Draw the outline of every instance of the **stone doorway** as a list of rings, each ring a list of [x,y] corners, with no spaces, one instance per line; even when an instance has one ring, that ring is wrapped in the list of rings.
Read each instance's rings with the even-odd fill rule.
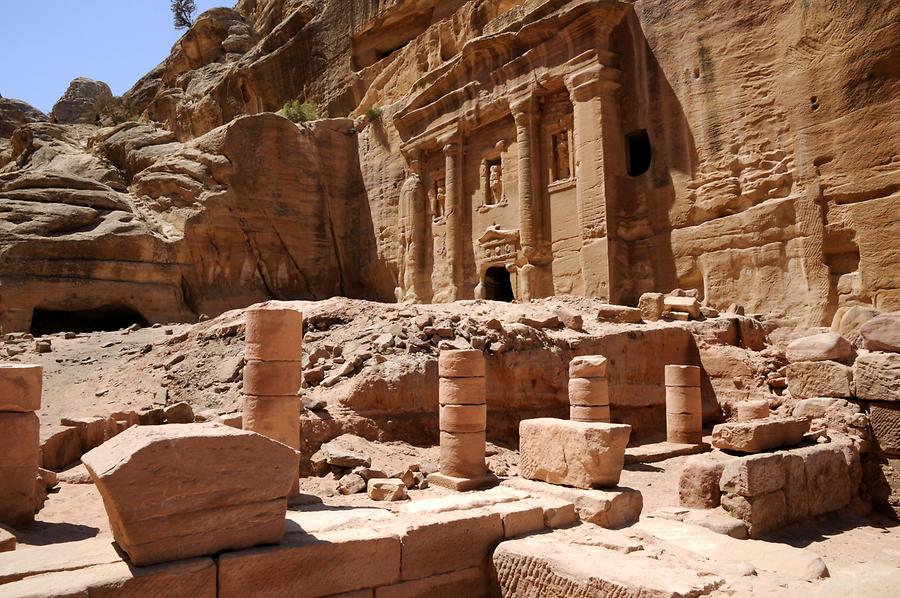
[[[513,290],[509,271],[504,267],[497,266],[488,268],[484,277],[484,297],[488,300],[507,302],[512,302],[515,298]]]

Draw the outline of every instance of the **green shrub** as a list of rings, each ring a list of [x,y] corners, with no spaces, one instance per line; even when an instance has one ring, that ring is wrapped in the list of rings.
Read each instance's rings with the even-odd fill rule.
[[[375,106],[368,108],[365,112],[366,116],[369,121],[374,121],[380,118],[383,112],[382,108]]]
[[[316,103],[310,102],[301,102],[296,99],[285,103],[283,111],[285,117],[296,123],[308,122],[318,118]]]

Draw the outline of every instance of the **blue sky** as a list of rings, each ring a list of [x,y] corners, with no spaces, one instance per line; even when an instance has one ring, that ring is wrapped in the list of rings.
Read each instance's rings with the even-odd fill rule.
[[[168,0],[0,0],[0,96],[24,100],[47,113],[65,91],[70,81],[79,76],[106,81],[116,95],[120,95],[167,56],[173,44],[185,32],[174,29]],[[233,6],[234,0],[195,0],[199,13],[216,6]]]

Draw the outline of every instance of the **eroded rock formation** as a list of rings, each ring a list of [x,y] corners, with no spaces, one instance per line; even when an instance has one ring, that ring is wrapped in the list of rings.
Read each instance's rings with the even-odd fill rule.
[[[593,0],[326,1],[241,0],[235,8],[204,13],[159,66],[137,83],[122,100],[146,124],[94,130],[33,124],[16,132],[3,156],[5,225],[0,253],[5,264],[0,319],[8,329],[27,328],[33,309],[57,310],[34,289],[52,288],[61,275],[45,267],[62,256],[77,287],[68,309],[95,309],[100,295],[149,319],[188,319],[269,298],[315,298],[333,295],[426,302],[478,297],[505,300],[569,293],[635,306],[643,292],[694,288],[703,307],[724,309],[734,301],[771,318],[812,326],[829,324],[837,310],[856,305],[887,311],[900,306],[896,242],[900,229],[900,174],[896,144],[900,101],[896,36],[900,7],[829,2],[750,4]],[[316,103],[323,120],[299,127],[269,113],[295,98]],[[97,194],[116,199],[99,210],[82,197]],[[92,183],[56,178],[50,171],[92,179]],[[116,223],[99,235],[99,221]],[[38,210],[30,195],[46,197]]]

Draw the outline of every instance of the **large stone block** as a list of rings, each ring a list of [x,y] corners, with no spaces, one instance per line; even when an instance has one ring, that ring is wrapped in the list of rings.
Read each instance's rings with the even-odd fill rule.
[[[30,523],[42,503],[43,494],[37,465],[19,467],[12,467],[0,466],[0,522],[16,527]]]
[[[856,395],[860,399],[872,401],[900,401],[900,354],[890,353],[873,352],[858,357],[854,365],[854,371]]]
[[[0,467],[22,467],[31,466],[36,467],[40,465],[40,423],[36,414],[29,412],[27,413],[0,413]]]
[[[222,554],[218,560],[218,598],[243,598],[273,596],[324,596],[397,583],[400,575],[401,545],[397,534],[361,528],[354,529],[291,534],[278,546],[256,548]]]
[[[216,424],[190,424],[131,428],[82,457],[103,499],[115,539],[135,564],[146,565],[280,541],[283,534],[287,497],[299,467],[299,455],[292,449],[260,435]]]
[[[720,480],[725,466],[732,458],[718,451],[709,453],[691,456],[686,460],[679,479],[679,504],[684,507],[710,509],[718,507],[720,503]]]
[[[520,424],[520,475],[525,478],[586,489],[596,487],[611,487],[618,483],[624,463],[624,452],[630,436],[631,426],[615,424],[578,422],[548,418],[541,419],[523,420]]]
[[[376,598],[483,598],[489,595],[489,580],[484,567],[473,567],[466,569],[376,588],[374,594]]]
[[[851,489],[851,481],[849,468],[843,453],[839,447],[833,444],[801,448],[791,452],[803,458],[810,517],[838,510],[848,505],[852,497],[856,493],[856,489]]]
[[[642,315],[643,320],[649,322],[658,321],[665,309],[664,294],[653,292],[648,292],[641,295],[638,302],[638,308]]]
[[[211,558],[199,558],[147,567],[134,567],[123,561],[94,565],[69,571],[59,572],[25,578],[19,581],[0,587],[0,594],[7,598],[30,598],[45,597],[64,598],[141,598],[156,596],[171,598],[216,598],[216,566]]]
[[[782,528],[788,523],[788,511],[783,490],[773,492],[753,497],[746,497],[735,494],[724,494],[721,499],[722,507],[733,516],[744,521],[747,526],[750,538],[759,538]]]
[[[300,361],[302,353],[303,317],[301,312],[290,309],[275,309],[260,308],[247,310],[245,314],[245,357],[248,361],[252,360],[269,361]]]
[[[0,412],[32,412],[40,409],[42,393],[42,366],[25,364],[6,363],[0,365]]]
[[[483,510],[467,510],[431,515],[410,523],[400,539],[402,546],[401,579],[410,580],[486,565],[494,546],[504,538],[504,532],[501,515]]]
[[[846,338],[835,332],[827,332],[821,334],[813,335],[794,340],[788,346],[786,352],[787,359],[791,362],[810,361],[835,361],[850,364],[856,356],[856,351],[853,345]]]
[[[58,470],[67,467],[78,460],[82,456],[80,436],[77,429],[65,426],[47,428],[41,432],[43,437],[41,444],[42,466],[48,469]]]
[[[692,319],[699,319],[700,315],[700,305],[697,299],[692,297],[686,297],[666,296],[664,299],[664,305],[667,310],[675,312],[687,313]]]
[[[807,485],[805,464],[802,456],[793,451],[785,451],[781,453],[785,481],[783,489],[787,511],[788,522],[796,521],[809,516],[809,493]]]
[[[835,397],[840,398],[852,396],[853,368],[833,361],[804,361],[789,364],[786,369],[786,374],[789,392],[796,398],[827,397]]]
[[[61,424],[76,429],[78,433],[81,445],[81,452],[85,453],[103,444],[108,438],[107,434],[108,430],[106,418],[99,417],[71,418],[65,418],[61,419]],[[162,409],[158,411],[164,413]]]
[[[900,455],[900,403],[870,403],[869,408],[869,420],[874,440],[877,447],[882,453],[893,456]]]
[[[656,559],[636,557],[585,541],[579,541],[573,534],[575,529],[502,542],[493,554],[493,563],[500,586],[502,596],[510,598],[563,597],[591,597],[612,596],[624,598],[653,597],[666,598],[707,595],[725,582],[723,578],[686,567],[682,567]]]
[[[876,316],[861,326],[859,333],[863,340],[863,347],[870,350],[900,353],[900,311]]]
[[[523,490],[535,497],[550,496],[573,504],[581,520],[606,528],[621,528],[635,523],[640,517],[643,505],[642,494],[637,490],[625,487],[618,487],[606,490],[585,490],[561,486],[519,478],[510,478],[502,483],[502,486]]]
[[[787,446],[793,446],[801,443],[804,435],[809,431],[810,420],[803,418],[784,418],[776,419],[755,420],[750,422],[725,423],[714,426],[712,437],[712,445],[716,448],[747,453],[756,453]]]
[[[732,460],[724,468],[720,482],[720,489],[726,493],[736,494],[746,497],[753,497],[773,492],[782,489],[785,483],[785,474],[781,454],[767,454],[753,455]]]

